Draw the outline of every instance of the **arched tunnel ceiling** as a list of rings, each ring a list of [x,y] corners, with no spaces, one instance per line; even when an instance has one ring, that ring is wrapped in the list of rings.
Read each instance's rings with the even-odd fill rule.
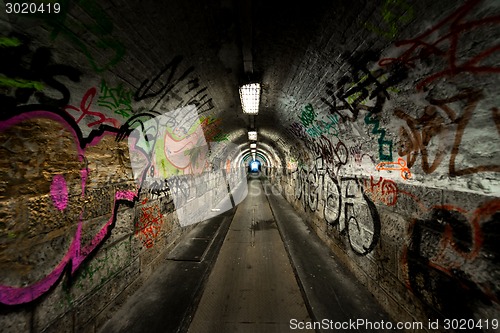
[[[1,21],[4,30],[34,48],[41,45],[52,50],[52,60],[78,70],[79,80],[74,79],[68,74],[57,77],[64,87],[46,94],[50,98],[69,97],[72,105],[85,105],[85,88],[93,85],[98,88],[104,80],[108,86],[126,87],[133,96],[133,112],[170,112],[182,105],[196,105],[201,119],[217,126],[223,138],[237,145],[248,143],[247,130],[253,126],[259,131],[259,139],[274,149],[281,160],[286,156],[296,157],[298,147],[308,148],[293,126],[304,124],[311,115],[325,124],[321,130],[331,138],[336,134],[331,124],[356,138],[346,138],[348,146],[369,145],[372,151],[378,149],[375,137],[384,121],[388,129],[386,136],[396,136],[398,131],[389,115],[382,120],[366,119],[363,126],[341,122],[354,110],[334,111],[342,101],[338,94],[365,80],[362,75],[376,72],[382,77],[395,68],[381,65],[380,59],[400,56],[402,51],[396,43],[416,36],[461,8],[480,18],[489,17],[492,24],[485,31],[493,35],[498,31],[494,14],[498,12],[498,2],[485,0],[476,8],[477,0],[455,3],[451,1],[440,2],[428,0],[411,3],[404,1],[311,1],[307,2],[251,0],[187,1],[138,1],[110,0],[98,3],[90,0],[78,3],[63,2],[63,16],[4,16]],[[414,104],[418,105],[426,98],[437,99],[451,96],[460,85],[445,85],[442,94],[432,87],[418,96],[411,82],[419,83],[418,73],[407,79],[403,75],[390,77],[394,82],[385,81],[398,93],[385,97],[386,106],[406,106],[411,99],[420,99]],[[255,121],[242,113],[237,87],[250,78],[259,80],[262,84],[261,107]],[[469,79],[470,86],[482,85],[484,95],[494,96],[492,79],[476,76]],[[472,50],[477,54],[493,46],[489,41],[465,44],[463,53]],[[482,64],[486,66],[498,63],[498,52],[485,55]],[[351,99],[355,100],[364,92],[359,91]],[[480,32],[471,31],[471,40]],[[358,120],[363,124],[363,110]],[[402,78],[408,81],[399,87]]]
[[[500,99],[498,92],[500,67],[500,0],[330,0],[301,2],[277,0],[45,0],[45,6],[61,4],[61,13],[7,14],[8,1],[0,13],[0,203],[1,272],[0,303],[14,305],[12,326],[25,320],[27,329],[53,330],[39,327],[39,317],[57,329],[71,321],[73,329],[88,331],[75,324],[99,322],[108,315],[101,309],[117,309],[109,300],[145,279],[159,258],[178,240],[182,228],[205,219],[199,208],[211,208],[246,180],[245,168],[240,167],[250,148],[247,133],[250,128],[258,130],[258,155],[270,165],[261,165],[269,181],[335,252],[343,253],[341,261],[350,263],[365,285],[383,292],[377,297],[402,319],[416,318],[437,314],[469,317],[469,306],[481,305],[470,312],[471,319],[498,312],[498,257],[500,170]],[[237,87],[251,79],[262,84],[260,114],[254,118],[242,113]],[[92,262],[109,273],[80,284]],[[92,318],[83,309],[101,297],[103,302]],[[66,273],[78,291],[56,287]],[[161,246],[150,255],[140,249]],[[101,259],[116,252],[105,266]],[[61,301],[57,311],[44,311]],[[107,291],[121,285],[111,297]],[[409,287],[417,298],[408,298]],[[423,306],[413,306],[419,298]]]
[[[354,19],[360,19],[358,11],[339,2],[321,1],[307,5],[286,1],[227,1],[185,1],[143,1],[139,2],[115,1],[101,4],[113,25],[112,34],[126,52],[118,64],[108,67],[110,71],[146,96],[173,87],[161,104],[147,100],[139,102],[137,108],[152,109],[164,112],[174,107],[182,97],[183,89],[207,88],[198,97],[206,94],[211,104],[202,106],[202,112],[213,106],[207,113],[221,120],[221,128],[235,144],[246,140],[246,129],[251,125],[247,115],[242,115],[237,86],[247,78],[243,65],[243,49],[250,44],[252,54],[254,75],[262,81],[261,111],[255,123],[258,130],[269,134],[262,137],[276,143],[278,137],[287,137],[286,127],[291,121],[291,111],[301,106],[314,92],[313,88],[324,71],[341,51],[338,47],[338,39],[331,33],[346,34]],[[101,70],[114,60],[113,47],[109,49],[89,51],[101,57],[93,66]],[[71,16],[84,18],[89,25],[95,22],[85,9],[71,6]],[[191,78],[197,77],[199,81],[185,87],[174,85],[175,81],[186,73]],[[328,42],[335,44],[335,53],[319,50],[320,42],[328,46]],[[86,61],[83,55],[71,54],[76,66],[81,67]],[[369,6],[359,2],[359,12],[369,15],[371,11]],[[320,63],[318,59],[322,56],[320,52],[328,53]],[[309,73],[300,73],[301,68],[309,68]],[[147,79],[147,84],[140,90],[141,84]],[[29,23],[21,22],[29,30]],[[244,34],[250,28],[252,33]],[[249,4],[252,12],[247,12]]]

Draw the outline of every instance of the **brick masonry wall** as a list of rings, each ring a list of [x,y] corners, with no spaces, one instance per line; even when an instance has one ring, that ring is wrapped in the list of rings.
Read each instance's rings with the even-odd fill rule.
[[[278,120],[272,124],[276,131],[261,131],[283,166],[271,170],[270,177],[304,218],[369,288],[396,320],[417,320],[439,317],[499,318],[498,220],[500,186],[498,65],[499,1],[379,1],[322,4],[323,18],[299,17],[307,8],[284,10],[285,15],[265,12],[256,19],[271,17],[273,23],[294,22],[294,34],[272,27],[280,41],[265,64],[255,57],[255,70],[262,69],[266,92]],[[183,231],[174,213],[172,192],[162,183],[143,187],[146,174],[161,175],[162,170],[177,170],[168,164],[148,169],[151,150],[145,142],[156,133],[145,133],[141,141],[130,131],[165,111],[195,104],[208,141],[226,141],[230,133],[224,133],[215,109],[234,114],[234,99],[228,97],[230,88],[208,83],[238,69],[237,50],[212,37],[221,29],[228,40],[233,29],[203,6],[193,10],[188,2],[161,1],[152,6],[122,1],[64,1],[59,14],[7,15],[2,10],[0,47],[0,226],[0,327],[9,332],[59,332],[92,331],[149,276],[163,252],[168,251]],[[184,173],[207,171],[189,162],[180,176],[197,193],[210,194],[213,205],[224,192],[216,176],[203,176],[192,181]],[[288,62],[283,51],[303,52],[302,63]],[[195,195],[181,187],[173,189],[185,203]],[[143,167],[138,176],[130,166],[131,157]],[[299,33],[311,26],[320,28],[313,36]],[[255,39],[255,50],[260,48],[267,35]],[[165,144],[161,139],[155,149],[161,151]]]
[[[183,144],[199,139],[191,134],[203,130],[207,142],[225,143],[228,139],[220,127],[220,121],[210,112],[214,107],[210,94],[193,66],[167,45],[144,57],[145,51],[154,49],[155,37],[141,26],[134,30],[124,18],[134,18],[138,9],[117,2],[105,4],[94,0],[75,2],[62,0],[59,14],[42,13],[25,15],[5,14],[2,6],[0,45],[0,157],[0,331],[5,332],[94,332],[135,291],[142,285],[182,234],[190,230],[191,215],[218,205],[227,196],[226,175],[212,172],[203,156],[189,155],[181,168],[164,156],[168,144],[149,127],[139,138],[131,131],[166,111],[196,104],[200,118],[189,123],[184,136],[177,134]],[[176,183],[145,184],[148,175],[157,180],[167,177],[176,175]],[[234,169],[227,177],[238,180],[241,175]],[[182,224],[177,211],[188,211]],[[156,145],[152,148],[144,143],[153,138]],[[217,167],[227,168],[225,159]],[[130,161],[136,161],[135,169]]]
[[[352,50],[334,58],[329,54],[338,40],[322,38],[307,50],[316,61],[294,70],[294,82],[303,86],[292,91],[315,89],[307,101],[292,93],[282,99],[295,101],[289,109],[288,134],[299,143],[295,149],[282,149],[287,155],[286,164],[269,172],[271,181],[338,256],[372,292],[396,321],[420,321],[427,323],[428,319],[457,319],[491,320],[500,318],[499,289],[500,184],[498,174],[500,170],[500,129],[498,83],[498,65],[499,5],[491,1],[472,1],[426,4],[402,1],[383,1],[372,8],[372,16],[365,17],[367,9],[361,12],[345,35],[352,37],[337,47]],[[483,331],[494,331],[491,325]],[[305,85],[314,81],[314,88]]]

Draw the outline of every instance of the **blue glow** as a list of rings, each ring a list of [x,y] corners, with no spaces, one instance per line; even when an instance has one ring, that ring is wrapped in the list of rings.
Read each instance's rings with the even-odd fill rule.
[[[250,164],[251,173],[252,172],[258,172],[259,170],[260,162],[256,161],[252,161]]]

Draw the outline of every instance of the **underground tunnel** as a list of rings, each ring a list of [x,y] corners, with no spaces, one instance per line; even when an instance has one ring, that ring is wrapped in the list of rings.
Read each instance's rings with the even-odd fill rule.
[[[500,328],[500,94],[500,2],[495,0],[423,1],[400,0],[350,1],[215,0],[205,1],[46,0],[3,2],[0,14],[0,332],[267,332],[312,331],[397,332],[497,332]]]

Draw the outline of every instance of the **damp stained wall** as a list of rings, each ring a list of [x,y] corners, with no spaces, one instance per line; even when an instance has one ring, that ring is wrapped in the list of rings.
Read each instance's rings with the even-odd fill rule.
[[[237,168],[225,168],[231,161],[227,153],[219,156],[219,160],[207,160],[207,144],[225,145],[229,140],[219,125],[220,119],[209,113],[214,107],[204,83],[193,66],[173,51],[159,64],[139,60],[147,46],[132,43],[130,33],[116,28],[112,9],[96,1],[63,1],[44,3],[44,13],[6,14],[8,7],[2,8],[0,43],[0,249],[0,327],[2,332],[91,332],[101,326],[125,299],[139,288],[156,268],[197,218],[227,199],[229,183],[236,186],[243,175]],[[157,124],[160,109],[181,109],[187,106],[195,108],[196,119],[170,119],[170,123]],[[172,103],[172,95],[167,95],[175,85],[178,96]],[[168,155],[167,149],[175,149],[179,156]],[[194,148],[186,152],[181,148],[187,145]],[[159,125],[166,129],[160,137]]]
[[[491,1],[467,1],[450,4],[441,3],[432,9],[409,1],[384,1],[364,23],[354,19],[356,27],[346,31],[360,38],[366,35],[378,36],[378,42],[342,52],[328,64],[327,58],[330,44],[323,39],[308,50],[314,68],[325,68],[325,72],[311,74],[313,85],[296,89],[314,89],[319,92],[300,102],[291,96],[283,97],[290,106],[288,132],[300,144],[296,147],[282,146],[287,159],[281,168],[273,170],[271,180],[331,248],[369,289],[393,317],[402,322],[454,319],[469,319],[483,323],[499,317],[500,193],[499,181],[500,163],[500,142],[498,78],[500,17],[498,4]],[[300,68],[295,71],[297,81],[306,78],[310,69]],[[495,331],[490,324],[484,331]],[[349,40],[339,47],[349,46]]]
[[[499,319],[500,124],[498,84],[500,5],[494,0],[442,1],[383,0],[370,2],[315,2],[299,7],[254,0],[254,69],[262,73],[263,91],[258,129],[270,163],[263,168],[271,181],[336,254],[364,283],[396,321],[425,321],[437,318]],[[246,144],[246,120],[237,115],[237,75],[241,56],[235,36],[238,30],[231,22],[230,1],[207,3],[180,2],[70,1],[60,1],[60,12],[28,15],[1,13],[0,60],[0,278],[1,326],[8,332],[91,331],[100,326],[125,298],[139,287],[186,228],[177,220],[173,199],[174,191],[188,200],[208,194],[213,205],[221,199],[223,181],[209,171],[194,179],[186,169],[199,169],[199,165],[168,168],[179,172],[180,185],[172,189],[161,182],[144,186],[143,179],[153,163],[143,145],[129,146],[133,130],[157,115],[191,105],[196,106],[207,141]],[[135,175],[130,160],[144,161],[144,174]],[[225,159],[213,163],[225,167]]]

